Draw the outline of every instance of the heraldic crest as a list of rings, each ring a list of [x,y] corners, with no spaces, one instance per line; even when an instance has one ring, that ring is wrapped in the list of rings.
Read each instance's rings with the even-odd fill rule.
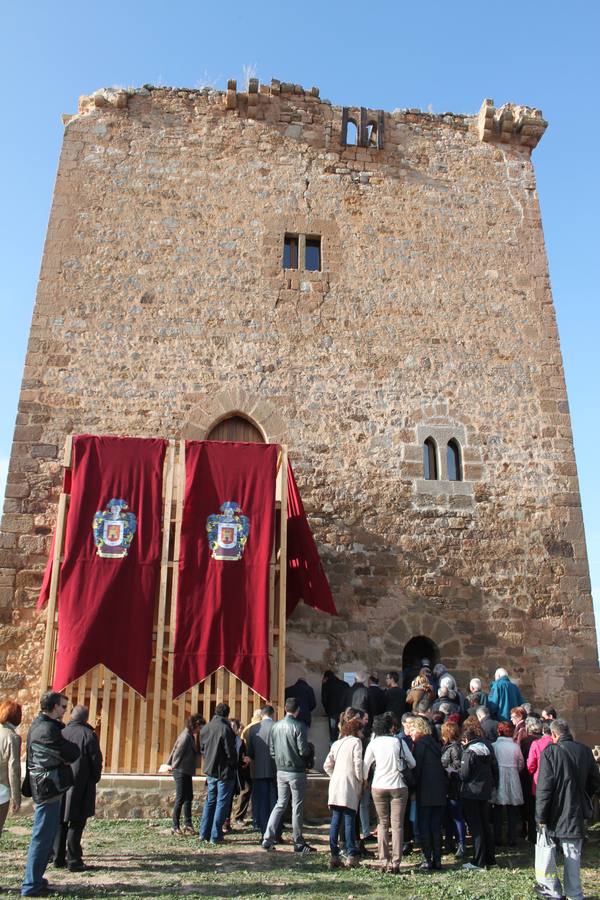
[[[208,516],[206,524],[209,545],[212,553],[212,558],[218,560],[238,560],[242,558],[246,542],[248,538],[250,527],[250,519],[243,514],[239,505],[236,501],[227,501],[220,506],[221,513]]]
[[[95,513],[92,526],[98,556],[106,558],[121,558],[126,557],[137,528],[137,519],[134,513],[128,511],[128,505],[125,500],[113,498],[108,503],[106,509]]]

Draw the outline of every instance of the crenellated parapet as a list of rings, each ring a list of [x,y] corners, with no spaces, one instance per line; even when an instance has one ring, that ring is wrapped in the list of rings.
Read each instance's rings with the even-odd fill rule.
[[[547,122],[543,117],[541,110],[526,106],[507,103],[496,110],[493,99],[485,99],[478,115],[478,128],[481,141],[486,142],[496,142],[506,144],[518,144],[534,149],[539,142],[547,127]]]

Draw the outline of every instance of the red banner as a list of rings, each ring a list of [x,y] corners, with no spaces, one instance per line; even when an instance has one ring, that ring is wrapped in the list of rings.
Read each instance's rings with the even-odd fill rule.
[[[53,688],[60,690],[100,662],[145,697],[152,647],[152,630],[161,552],[161,515],[163,463],[167,442],[163,440],[81,435],[73,438],[71,496],[65,532],[64,561],[61,568],[58,601],[58,644]]]
[[[178,696],[223,665],[265,698],[269,698],[269,567],[274,535],[274,515],[277,445],[250,443],[188,441],[186,445],[186,484],[181,536],[174,664],[174,696]]]
[[[307,519],[291,466],[288,464],[287,544],[286,611],[288,618],[301,600],[309,606],[332,615],[338,615],[329,584],[313,537]]]

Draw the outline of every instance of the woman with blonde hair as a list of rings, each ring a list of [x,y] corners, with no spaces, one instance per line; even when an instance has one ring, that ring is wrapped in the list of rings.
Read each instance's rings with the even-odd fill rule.
[[[12,812],[15,813],[19,810],[21,802],[21,766],[20,762],[21,748],[21,738],[16,732],[16,728],[20,725],[22,718],[22,707],[14,701],[5,701],[0,706],[0,837],[12,800]]]
[[[418,706],[419,711],[423,711],[429,708],[435,698],[435,692],[429,681],[425,675],[420,674],[412,681],[410,690],[407,692],[406,703],[415,712]]]
[[[411,735],[415,743],[413,753],[416,764],[416,794],[417,818],[422,851],[424,858],[421,870],[441,870],[442,840],[441,834],[443,813],[446,803],[448,785],[446,775],[441,762],[442,749],[437,739],[433,736],[431,725],[425,718],[417,717],[410,723]]]

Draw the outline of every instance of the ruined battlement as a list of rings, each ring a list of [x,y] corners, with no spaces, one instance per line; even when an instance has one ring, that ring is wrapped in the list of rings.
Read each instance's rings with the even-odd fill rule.
[[[125,110],[148,112],[150,108],[179,110],[182,115],[230,114],[280,127],[287,136],[326,148],[342,146],[381,151],[386,147],[396,147],[402,143],[402,129],[407,126],[428,129],[443,127],[474,131],[483,142],[511,144],[532,149],[537,146],[547,126],[540,110],[526,106],[507,103],[496,110],[493,100],[485,99],[477,116],[445,112],[436,114],[415,109],[396,109],[391,112],[360,107],[339,107],[320,97],[319,87],[305,89],[301,86],[273,79],[268,85],[251,78],[246,91],[238,91],[237,80],[229,80],[226,91],[158,87],[146,85],[138,89],[104,88],[79,99],[78,115],[86,115],[97,109]],[[66,125],[73,116],[63,116]],[[348,124],[354,125],[355,131],[349,132]]]

